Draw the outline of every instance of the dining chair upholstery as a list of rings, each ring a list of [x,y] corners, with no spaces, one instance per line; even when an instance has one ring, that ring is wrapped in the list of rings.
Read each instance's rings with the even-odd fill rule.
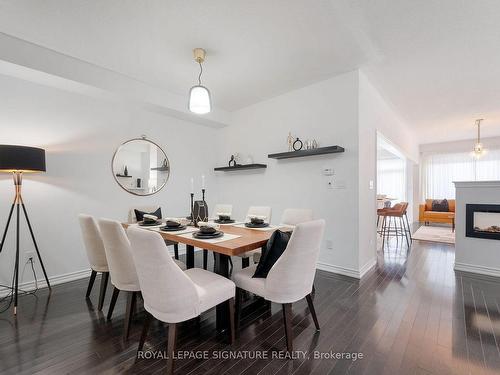
[[[101,272],[101,285],[98,303],[98,311],[102,310],[103,305],[106,292],[109,275],[109,270],[105,252],[104,246],[99,229],[95,220],[91,215],[81,214],[78,217],[83,239],[84,245],[89,263],[91,268],[91,274],[86,294],[86,298],[89,298],[98,272]]]
[[[249,267],[233,274],[233,280],[237,287],[236,303],[237,317],[237,327],[241,308],[241,290],[245,290],[260,296],[269,301],[282,304],[285,326],[287,346],[288,351],[292,350],[291,304],[305,297],[308,303],[317,331],[319,326],[315,312],[311,294],[316,270],[316,264],[318,259],[325,226],[325,220],[316,220],[297,224],[283,253],[270,270],[266,278],[253,278],[256,266]]]
[[[234,207],[230,204],[216,204],[212,216],[215,218],[217,218],[217,214],[220,212],[227,213],[230,215],[232,215],[232,209]]]
[[[130,242],[123,227],[120,222],[107,219],[99,219],[98,224],[101,232],[105,250],[108,261],[111,278],[111,282],[114,286],[113,293],[108,312],[107,319],[111,319],[118,296],[121,291],[125,292],[127,297],[126,310],[124,322],[124,338],[128,339],[132,319],[135,309],[137,296],[140,291],[140,286],[131,251]]]
[[[311,221],[313,220],[313,211],[310,209],[301,209],[289,208],[284,210],[281,221],[281,224],[285,225],[294,226],[301,223]]]
[[[248,208],[247,214],[245,220],[246,222],[250,221],[250,216],[255,215],[261,216],[265,216],[267,218],[264,220],[267,224],[271,222],[272,214],[272,208],[268,206],[252,206]]]
[[[81,214],[78,217],[88,261],[92,269],[98,272],[108,272],[109,270],[105,252],[104,246],[99,229],[95,220],[91,215]]]
[[[140,287],[131,251],[130,242],[124,229],[120,222],[114,220],[104,219],[98,221],[100,230],[102,234],[103,241],[108,261],[112,284],[121,290],[128,291],[140,291]]]
[[[179,269],[169,255],[160,234],[154,232],[133,227],[129,227],[127,231],[131,244],[133,258],[135,262],[144,300],[144,308],[149,314],[144,323],[143,333],[138,350],[142,349],[148,330],[150,316],[169,324],[168,355],[168,362],[167,369],[170,374],[173,370],[173,354],[175,347],[175,333],[171,338],[172,331],[176,332],[176,324],[197,317],[203,312],[229,300],[229,313],[233,318],[229,331],[231,344],[234,339],[234,307],[235,284],[230,280],[221,276],[199,268],[191,268],[184,272]]]

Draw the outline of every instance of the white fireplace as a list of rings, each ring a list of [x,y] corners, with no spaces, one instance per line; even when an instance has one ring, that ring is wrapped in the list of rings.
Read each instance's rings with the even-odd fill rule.
[[[468,181],[466,182],[455,182],[456,192],[456,241],[455,270],[470,272],[487,275],[500,277],[500,181]]]

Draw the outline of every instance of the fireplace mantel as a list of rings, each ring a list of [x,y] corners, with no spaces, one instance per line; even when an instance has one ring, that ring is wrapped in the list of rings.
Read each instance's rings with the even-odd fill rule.
[[[494,180],[490,180],[492,181],[454,181],[455,187],[458,188],[476,188],[478,187],[485,188],[491,187],[496,188],[494,187],[500,188],[500,181]]]

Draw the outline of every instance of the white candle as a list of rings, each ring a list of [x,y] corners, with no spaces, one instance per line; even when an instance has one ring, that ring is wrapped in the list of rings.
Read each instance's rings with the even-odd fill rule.
[[[202,177],[202,189],[206,188],[205,187],[205,176],[204,175],[200,176]]]
[[[195,178],[191,177],[191,193],[194,193],[194,179]]]

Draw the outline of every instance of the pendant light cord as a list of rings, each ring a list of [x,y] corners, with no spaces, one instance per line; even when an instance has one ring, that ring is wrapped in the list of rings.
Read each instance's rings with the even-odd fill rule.
[[[199,62],[200,70],[200,72],[198,78],[198,82],[200,87],[201,85],[201,78],[203,71],[202,65],[200,60]]]

